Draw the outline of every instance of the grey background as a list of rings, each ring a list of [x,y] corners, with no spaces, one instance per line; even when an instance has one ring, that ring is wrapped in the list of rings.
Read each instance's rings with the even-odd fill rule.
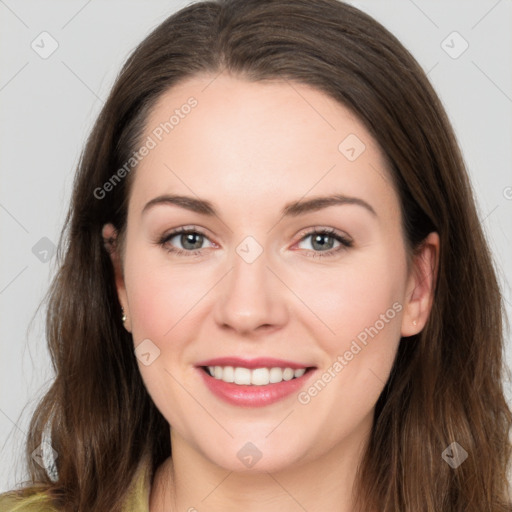
[[[0,493],[25,478],[21,458],[29,419],[35,405],[51,382],[52,372],[44,338],[43,310],[36,312],[54,272],[52,249],[57,242],[68,203],[73,174],[84,142],[122,63],[148,32],[172,13],[191,2],[180,1],[72,0],[66,2],[43,0],[0,0],[0,401]],[[450,116],[463,152],[477,197],[479,213],[495,258],[506,302],[507,316],[511,319],[512,233],[512,4],[511,0],[485,1],[365,0],[352,3],[375,17],[393,32],[413,54],[428,73]],[[58,44],[57,51],[43,59],[31,46],[32,42],[40,52],[51,50],[52,39],[39,35],[46,30]],[[508,333],[507,359],[510,368],[512,360],[510,338]],[[507,396],[512,399],[511,386],[506,382]],[[469,45],[462,55],[456,56],[465,46],[464,39]],[[462,37],[451,35],[456,30]]]

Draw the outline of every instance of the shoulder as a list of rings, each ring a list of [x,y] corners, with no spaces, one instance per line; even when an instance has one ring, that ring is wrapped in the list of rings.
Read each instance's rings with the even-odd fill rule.
[[[59,512],[49,495],[42,489],[35,486],[19,490],[15,490],[0,494],[0,512]],[[149,500],[152,477],[153,474],[149,458],[145,457],[140,463],[137,469],[122,506],[123,512],[149,512]]]
[[[52,506],[48,497],[42,493],[38,493],[27,496],[22,496],[18,491],[10,491],[6,493],[0,494],[0,512],[59,512],[56,508]]]

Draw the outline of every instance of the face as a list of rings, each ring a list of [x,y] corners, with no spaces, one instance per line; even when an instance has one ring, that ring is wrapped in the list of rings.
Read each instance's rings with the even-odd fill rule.
[[[119,297],[127,315],[126,328],[132,333],[141,374],[153,401],[171,425],[173,443],[178,440],[215,465],[238,472],[249,467],[246,455],[262,454],[254,470],[273,471],[312,461],[350,444],[369,431],[376,402],[389,375],[401,336],[408,336],[422,329],[430,306],[428,279],[421,278],[421,263],[408,268],[398,200],[380,149],[362,124],[351,112],[315,88],[286,82],[252,83],[226,75],[197,77],[171,89],[161,96],[148,120],[143,140],[150,148],[134,173],[122,253],[113,256]],[[205,371],[206,366],[216,367],[213,378]],[[114,229],[107,224],[104,235]]]

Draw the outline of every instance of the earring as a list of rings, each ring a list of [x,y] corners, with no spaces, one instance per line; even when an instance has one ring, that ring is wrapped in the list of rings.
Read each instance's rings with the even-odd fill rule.
[[[124,311],[124,308],[121,308],[122,314],[122,318],[121,318],[123,323],[125,323],[127,318],[127,317]]]
[[[415,327],[417,325],[417,321],[416,320],[412,320],[414,321],[412,322]]]

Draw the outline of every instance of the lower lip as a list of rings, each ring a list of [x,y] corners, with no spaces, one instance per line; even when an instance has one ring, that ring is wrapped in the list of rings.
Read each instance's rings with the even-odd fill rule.
[[[203,368],[198,368],[206,385],[214,395],[233,405],[249,407],[260,407],[272,404],[287,397],[300,390],[315,371],[313,368],[308,369],[301,377],[295,378],[288,381],[259,386],[253,385],[238,385],[233,383],[229,383],[213,378]]]

